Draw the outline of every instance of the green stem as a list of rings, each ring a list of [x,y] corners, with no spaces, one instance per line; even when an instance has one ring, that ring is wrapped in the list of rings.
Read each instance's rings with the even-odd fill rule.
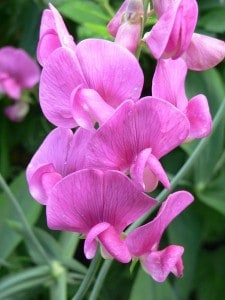
[[[210,138],[211,137],[208,137],[200,141],[199,143],[192,154],[180,170],[176,175],[171,182],[171,190],[169,191],[165,189],[158,195],[157,199],[161,202],[165,199],[170,192],[176,187],[179,182],[187,173],[192,167],[195,161],[196,161],[207,144]],[[111,264],[111,261],[105,261],[102,266],[100,270],[94,286],[91,294],[89,300],[96,300],[97,298],[106,276]],[[220,123],[221,119],[223,119],[225,114],[225,99],[224,99],[219,109],[218,110],[213,122],[213,128],[212,132],[214,132],[217,128]],[[131,232],[133,230],[139,226],[143,224],[143,223],[149,216],[152,212],[152,210],[147,214],[145,215],[130,226],[126,232],[127,233]]]
[[[55,281],[51,286],[50,289],[51,295],[50,299],[53,300],[66,300],[67,298],[67,273],[65,269],[60,263],[56,261],[57,262],[52,263],[52,274]]]
[[[15,208],[20,219],[23,227],[33,244],[36,248],[39,253],[43,258],[48,265],[51,265],[51,261],[49,259],[42,246],[36,237],[31,228],[29,223],[28,223],[23,211],[20,206],[18,201],[11,191],[1,174],[0,175],[0,186],[4,192],[5,192],[12,204]]]
[[[79,242],[80,238],[79,239],[79,234],[75,233],[67,232],[62,232],[60,236],[59,242],[61,246],[64,256],[64,258],[72,258],[75,252]]]
[[[74,300],[82,300],[88,290],[89,287],[93,280],[96,273],[98,269],[99,264],[101,259],[100,253],[96,253],[96,254],[90,265],[85,277],[77,292],[73,298],[71,299]]]

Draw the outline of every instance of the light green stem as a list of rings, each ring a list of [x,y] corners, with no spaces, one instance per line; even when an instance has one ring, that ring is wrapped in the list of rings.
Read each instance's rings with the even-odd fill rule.
[[[170,192],[176,187],[179,182],[187,173],[192,167],[200,155],[202,151],[206,146],[210,138],[211,137],[208,137],[200,141],[199,143],[192,154],[180,170],[176,175],[171,182],[171,190],[169,191],[165,189],[158,195],[157,199],[161,202],[165,199]],[[89,300],[96,300],[103,284],[105,278],[112,262],[113,261],[105,261],[102,266],[100,270],[94,286],[91,294]],[[224,99],[214,119],[213,124],[213,128],[212,132],[214,132],[217,128],[220,123],[221,119],[223,119],[225,115],[225,99]],[[130,226],[126,232],[127,233],[131,232],[133,230],[139,226],[143,224],[143,223],[149,216],[152,212],[152,209],[150,212],[143,217],[138,220]]]
[[[63,252],[64,258],[69,258],[73,257],[74,253],[75,252],[79,242],[80,241],[79,234],[75,233],[67,232],[62,232],[60,236],[59,242],[61,246]]]
[[[53,300],[67,300],[67,274],[65,269],[58,261],[52,263],[52,274],[55,282],[51,285],[50,290],[51,294],[49,295],[51,296],[50,299]]]
[[[85,277],[77,292],[73,298],[71,299],[74,300],[82,300],[88,290],[89,287],[93,280],[96,273],[98,269],[101,258],[100,253],[96,253],[96,254],[89,267]]]
[[[4,179],[2,175],[0,173],[0,186],[5,193],[8,197],[17,212],[18,216],[20,219],[23,227],[33,244],[36,248],[39,253],[43,258],[45,262],[49,265],[51,265],[51,262],[44,250],[42,246],[36,237],[31,228],[29,223],[28,223],[23,211],[20,206],[18,201],[11,191]]]

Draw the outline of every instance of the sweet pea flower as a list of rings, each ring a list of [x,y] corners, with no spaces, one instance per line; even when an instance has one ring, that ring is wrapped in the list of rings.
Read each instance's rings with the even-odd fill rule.
[[[160,180],[166,188],[170,187],[169,181],[165,172],[159,160],[160,158],[168,153],[183,142],[187,137],[189,133],[189,123],[185,115],[167,101],[152,97],[145,97],[135,103],[131,101],[127,101],[120,106],[109,120],[104,123],[93,135],[87,145],[85,166],[89,168],[93,167],[103,169],[115,169],[126,173],[130,173],[131,177],[138,186],[146,191],[153,191]]]
[[[130,261],[131,257],[127,247],[121,235],[124,229],[156,204],[156,200],[139,191],[128,177],[117,171],[109,171],[105,172],[98,170],[86,170],[88,169],[75,172],[65,177],[54,186],[50,195],[46,209],[47,215],[47,224],[50,229],[77,232],[86,235],[84,250],[85,255],[88,259],[92,259],[96,254],[98,241],[106,253],[120,262],[126,263]]]
[[[187,72],[187,66],[183,59],[180,58],[175,60],[169,59],[162,59],[158,60],[152,83],[152,96],[161,98],[168,101],[175,106],[180,110],[185,113],[189,121],[190,125],[190,130],[189,134],[188,139],[202,138],[207,136],[210,132],[212,127],[212,121],[207,99],[203,94],[199,94],[193,97],[188,101],[185,92],[185,80]]]
[[[93,129],[95,122],[104,123],[113,113],[116,107],[128,98],[136,102],[139,98],[143,85],[143,73],[139,64],[135,57],[126,49],[116,43],[104,40],[96,39],[87,39],[80,42],[74,51],[68,48],[61,47],[55,50],[49,57],[43,69],[40,84],[40,104],[46,118],[55,125],[68,128],[72,128],[78,125],[87,129]]]
[[[47,61],[49,56],[52,52],[58,48],[63,47],[67,47],[71,49],[71,50],[75,50],[76,45],[74,42],[73,38],[69,33],[60,14],[56,8],[52,4],[48,4],[50,9],[45,9],[42,15],[40,30],[39,39],[37,50],[37,54],[38,62],[43,66]]]
[[[14,122],[21,122],[27,114],[29,110],[29,104],[25,102],[21,101],[17,101],[12,105],[8,106],[4,109],[4,113],[8,118],[10,120]]]
[[[118,43],[128,49],[131,53],[135,53],[140,39],[141,32],[144,13],[143,2],[142,0],[131,0],[127,1],[124,1],[122,5],[115,16],[109,23],[107,27],[109,32],[115,37],[115,42]]]
[[[153,2],[154,10],[158,18],[158,22],[153,27],[151,31],[145,35],[144,39],[152,55],[157,59],[163,58],[164,59],[169,58],[176,59],[181,56],[186,62],[189,69],[198,71],[205,70],[213,67],[223,60],[225,56],[225,43],[217,39],[200,34],[194,33],[197,21],[198,13],[198,8],[196,0],[177,0],[173,1],[169,0],[154,0]]]
[[[15,100],[19,100],[21,98],[21,94],[24,89],[30,89],[34,87],[38,83],[40,76],[40,71],[38,66],[35,62],[23,49],[19,49],[9,46],[0,49],[0,92],[7,94],[11,98]]]
[[[69,174],[77,170],[82,169],[83,165],[83,158],[85,151],[85,147],[92,133],[84,129],[79,129],[74,133],[69,129],[61,128],[57,128],[50,132],[34,155],[27,167],[26,174],[30,192],[34,199],[43,204],[47,204],[49,195],[54,185],[64,177]]]
[[[145,271],[152,276],[153,279],[159,282],[164,282],[171,271],[176,276],[182,276],[183,270],[182,255],[185,249],[181,246],[175,245],[171,245],[162,250],[158,250],[160,241],[164,231],[171,221],[177,216],[189,205],[194,201],[193,196],[189,193],[185,191],[179,191],[170,195],[162,205],[156,217],[150,222],[133,230],[127,237],[125,241],[128,248],[133,258],[139,259]]]

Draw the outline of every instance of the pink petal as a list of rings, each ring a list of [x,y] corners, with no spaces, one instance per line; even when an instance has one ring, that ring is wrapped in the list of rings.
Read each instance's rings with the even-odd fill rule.
[[[26,172],[27,179],[32,196],[38,201],[44,204],[46,204],[49,192],[57,181],[63,177],[83,167],[84,156],[86,144],[91,136],[90,132],[83,129],[78,130],[74,135],[70,129],[56,128],[49,134],[33,157],[28,166]]]
[[[95,256],[97,249],[97,239],[99,234],[104,231],[110,227],[110,224],[105,222],[101,222],[103,223],[100,223],[91,228],[91,230],[89,231],[85,240],[84,247],[84,252],[87,259],[91,259]]]
[[[41,78],[40,83],[40,90],[39,94],[40,98],[40,104],[44,114],[47,119],[55,125],[68,128],[76,127],[77,125],[72,116],[70,96],[75,87],[80,85],[85,84],[80,67],[75,55],[69,50],[65,48],[59,48],[52,53],[45,65],[43,69]]]
[[[105,250],[114,258],[119,261],[123,263],[127,263],[131,261],[131,256],[127,247],[124,241],[120,236],[113,226],[109,226],[106,230],[101,232],[98,237]]]
[[[29,104],[21,101],[18,101],[12,105],[5,108],[4,111],[5,114],[11,121],[16,122],[20,122],[24,119],[27,114],[29,110]]]
[[[8,76],[7,78],[1,79],[0,80],[1,90],[9,97],[15,100],[19,100],[20,99],[22,90],[21,87],[15,79]]]
[[[168,101],[182,111],[184,111],[186,108],[188,100],[187,100],[185,92],[185,80],[187,72],[187,67],[182,58],[174,60],[170,59],[163,60],[163,59],[158,60],[157,64],[153,78],[152,85],[152,95]]]
[[[76,53],[85,78],[87,82],[88,88],[96,90],[101,97],[110,105],[115,108],[124,101],[128,99],[135,101],[139,99],[143,85],[143,72],[136,58],[126,49],[116,43],[104,40],[96,39],[87,39],[78,44]]]
[[[88,169],[75,172],[65,177],[55,185],[48,200],[47,211],[47,216],[48,226],[52,229],[73,231],[86,234],[96,225],[103,222],[109,223],[120,234],[124,229],[127,226],[142,215],[154,205],[156,204],[156,200],[137,190],[131,180],[126,176],[121,173],[114,171],[102,172],[98,170],[86,170]]]
[[[142,226],[137,228],[133,231],[127,236],[126,241],[128,247],[133,256],[139,257],[152,251],[156,250],[160,241],[162,235],[166,228],[173,219],[177,216],[189,205],[193,202],[193,196],[189,193],[185,191],[179,191],[181,192],[176,192],[170,195],[167,199],[162,205],[155,219],[148,223]]]
[[[186,51],[182,56],[186,62],[189,69],[197,71],[201,71],[206,70],[212,68],[221,62],[225,57],[225,42],[221,40],[219,40],[215,38],[200,34],[194,33],[192,37],[191,43]]]
[[[96,121],[100,124],[104,123],[113,114],[114,110],[110,105],[108,105],[96,91],[92,89],[85,89],[80,87],[75,88],[71,95],[72,109],[72,114],[74,119],[78,125],[84,128],[89,129],[93,129]]]
[[[37,55],[39,63],[43,66],[46,61],[51,53],[55,50],[60,47],[67,47],[75,51],[75,44],[72,37],[69,33],[67,29],[61,16],[55,7],[51,4],[49,4],[50,10],[48,9],[44,10],[42,17],[40,31],[40,39],[38,44]]]
[[[177,271],[177,267],[176,267],[178,263],[180,266],[181,257],[184,251],[184,248],[180,246],[172,245],[170,246],[169,246],[163,250],[159,251],[154,251],[142,257],[141,260],[142,265],[146,272],[150,274],[155,281],[161,282],[165,281],[170,272],[176,273],[177,276],[182,276],[182,270]]]
[[[31,88],[39,81],[40,75],[40,70],[38,66],[35,62],[23,49],[18,49],[13,47],[4,47],[0,49],[0,74],[7,74],[8,79],[10,79],[13,81],[9,85],[13,84],[12,89],[16,87],[16,89],[20,89]],[[14,93],[11,89],[11,94],[17,94],[13,98],[19,99],[19,92]]]
[[[118,30],[121,24],[123,15],[125,12],[127,8],[129,0],[125,0],[122,4],[121,6],[114,16],[108,24],[107,27],[108,31],[111,35],[115,37]]]
[[[189,120],[190,124],[190,131],[188,139],[202,138],[207,136],[210,134],[212,127],[212,120],[209,108],[207,99],[204,95],[200,94],[191,99],[188,103],[186,114]]]
[[[86,154],[87,166],[105,169],[117,169],[124,172],[128,171],[141,151],[148,148],[152,148],[152,154],[158,159],[182,143],[188,135],[189,131],[189,123],[184,114],[179,111],[171,104],[161,99],[150,97],[146,97],[135,103],[128,101],[122,104],[116,111],[112,117],[97,130],[90,142]]]
[[[159,179],[168,189],[170,186],[169,181],[166,174],[161,165],[159,161],[151,153],[151,149],[147,148],[149,149],[145,149],[139,153],[135,162],[131,167],[130,170],[131,178],[143,188],[144,188],[145,192],[149,192],[153,191],[156,187],[158,183]]]
[[[163,58],[170,58],[168,57],[176,58],[180,57],[188,47],[197,22],[198,8],[196,1],[184,0],[169,2],[171,3],[164,6],[158,6],[159,10],[162,14],[159,19],[157,23],[153,27],[146,39],[146,42],[151,52],[156,59]],[[162,9],[165,9],[166,8],[165,13],[162,13]]]

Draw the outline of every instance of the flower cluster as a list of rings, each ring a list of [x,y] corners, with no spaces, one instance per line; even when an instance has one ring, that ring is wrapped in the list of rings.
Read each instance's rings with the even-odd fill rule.
[[[39,67],[35,62],[23,49],[19,49],[9,46],[0,49],[0,93],[4,93],[16,102],[14,104],[5,108],[5,113],[7,117],[11,120],[16,122],[20,121],[24,118],[27,113],[29,109],[28,103],[22,100],[22,91],[33,88],[39,81],[40,77],[40,71]]]
[[[168,224],[193,201],[193,197],[189,192],[179,191],[170,195],[162,205],[156,217],[151,221],[125,235],[124,230],[158,203],[157,200],[145,193],[154,191],[159,182],[166,188],[170,189],[170,181],[159,159],[189,139],[206,137],[210,132],[212,123],[206,96],[197,95],[188,101],[185,92],[185,78],[188,69],[204,69],[213,66],[223,59],[225,51],[223,42],[207,37],[200,37],[193,33],[197,18],[197,5],[195,0],[153,1],[154,7],[158,20],[150,32],[145,34],[144,39],[152,54],[157,60],[157,65],[153,79],[151,96],[141,97],[144,80],[144,76],[140,65],[134,54],[139,46],[143,29],[144,11],[142,0],[126,0],[108,26],[109,32],[116,37],[114,42],[98,39],[87,39],[75,44],[65,25],[59,12],[51,5],[43,12],[37,54],[39,63],[43,66],[40,83],[40,104],[45,117],[57,127],[46,138],[29,163],[26,174],[30,192],[37,201],[46,206],[47,223],[50,229],[77,232],[86,236],[84,247],[85,256],[89,259],[94,258],[99,242],[103,258],[113,258],[123,263],[127,263],[134,259],[139,259],[144,269],[157,281],[164,281],[170,272],[180,277],[183,271],[182,256],[184,250],[182,246],[172,245],[160,250],[160,240]],[[207,44],[211,45],[205,50],[200,48]],[[196,61],[196,54],[201,58]],[[153,11],[149,8],[147,14]]]

